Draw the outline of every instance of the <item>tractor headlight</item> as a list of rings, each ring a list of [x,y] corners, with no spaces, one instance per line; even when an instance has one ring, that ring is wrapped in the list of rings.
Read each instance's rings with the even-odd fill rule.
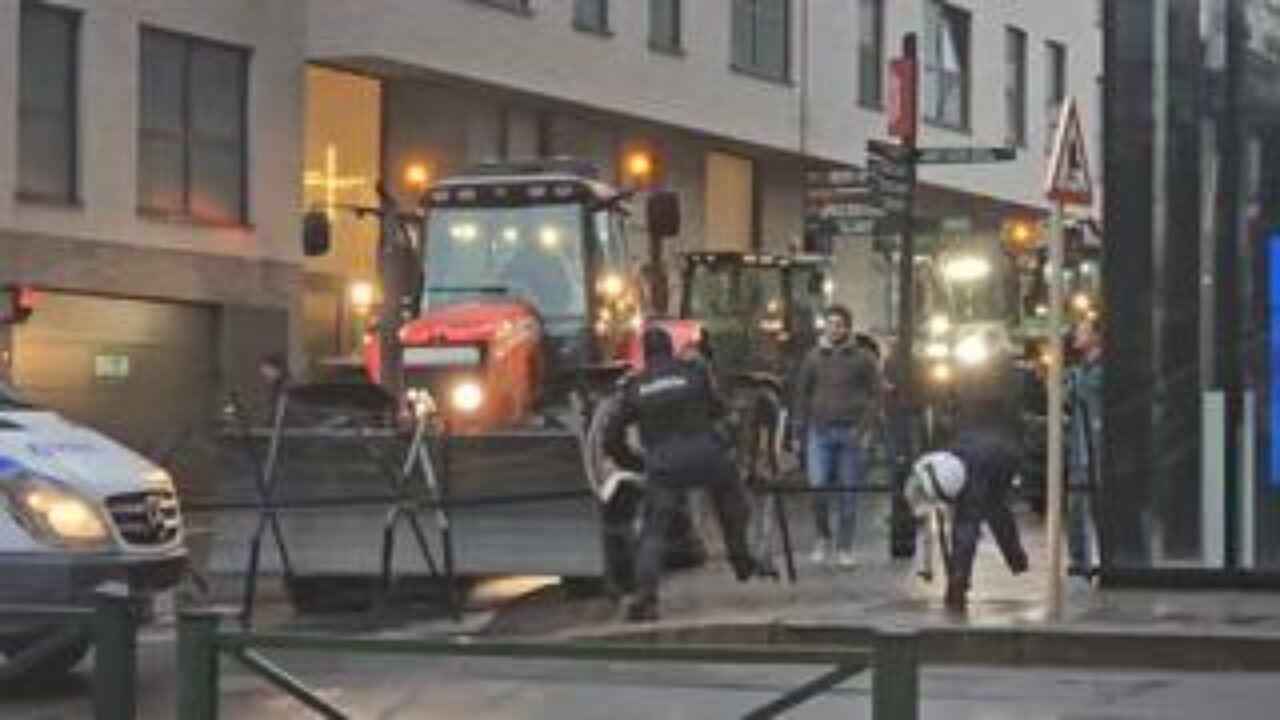
[[[50,479],[28,476],[6,484],[4,488],[10,510],[18,522],[37,540],[57,547],[93,547],[105,543],[110,537],[108,522],[103,513],[92,499],[83,496],[70,487]]]
[[[992,353],[992,349],[988,342],[980,335],[970,335],[960,340],[955,346],[954,355],[959,362],[968,366],[976,366],[984,364],[989,360]]]
[[[473,380],[465,380],[454,386],[450,394],[451,405],[455,410],[467,414],[476,412],[482,405],[484,398],[483,388],[479,383]]]
[[[951,349],[948,343],[938,340],[933,340],[928,342],[924,345],[923,352],[924,356],[930,360],[943,360],[951,357]]]
[[[933,365],[930,369],[929,377],[935,384],[944,385],[951,382],[953,375],[951,365],[944,363],[938,363]]]

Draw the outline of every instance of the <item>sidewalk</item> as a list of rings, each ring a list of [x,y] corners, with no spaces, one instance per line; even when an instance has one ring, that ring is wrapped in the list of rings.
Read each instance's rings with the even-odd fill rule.
[[[990,537],[982,539],[967,614],[948,613],[942,604],[943,579],[926,583],[912,575],[909,562],[889,560],[881,511],[869,507],[862,515],[857,545],[858,567],[848,571],[808,564],[809,542],[802,511],[790,514],[800,536],[796,544],[797,581],[735,583],[726,564],[715,558],[701,569],[669,575],[662,588],[661,621],[643,625],[622,623],[613,604],[605,599],[575,600],[555,596],[532,599],[501,612],[489,627],[488,634],[569,637],[625,637],[655,641],[779,642],[784,640],[825,641],[861,638],[884,626],[913,629],[932,639],[942,657],[960,659],[1025,655],[1049,638],[1056,647],[1078,642],[1078,647],[1039,648],[1039,657],[1087,660],[1111,659],[1121,664],[1137,664],[1158,654],[1161,665],[1193,669],[1208,665],[1280,669],[1280,595],[1263,592],[1099,589],[1079,578],[1066,579],[1062,619],[1049,620],[1043,571],[1046,538],[1038,519],[1028,514],[1019,518],[1032,565],[1030,573],[1015,578],[1007,572]],[[718,535],[712,531],[709,540],[718,549]]]

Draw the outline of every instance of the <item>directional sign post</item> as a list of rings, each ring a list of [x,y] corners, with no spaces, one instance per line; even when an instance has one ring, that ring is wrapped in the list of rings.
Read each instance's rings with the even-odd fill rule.
[[[1092,202],[1092,185],[1089,173],[1083,133],[1074,99],[1069,99],[1064,105],[1049,166],[1045,192],[1054,205],[1049,242],[1050,277],[1049,282],[1049,343],[1050,361],[1047,374],[1048,396],[1048,435],[1046,464],[1048,556],[1045,564],[1048,575],[1047,592],[1050,617],[1056,620],[1061,618],[1063,582],[1062,551],[1062,528],[1064,501],[1063,454],[1063,357],[1061,337],[1064,297],[1064,218],[1066,204],[1090,206]]]

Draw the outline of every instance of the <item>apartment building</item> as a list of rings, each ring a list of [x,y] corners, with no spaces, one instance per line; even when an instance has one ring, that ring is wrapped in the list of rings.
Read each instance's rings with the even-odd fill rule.
[[[0,369],[39,398],[149,448],[159,446],[185,421],[208,416],[228,391],[250,386],[257,356],[272,350],[312,361],[352,351],[367,315],[376,229],[342,208],[369,202],[378,180],[407,200],[406,170],[439,178],[481,161],[570,154],[595,161],[605,180],[620,180],[620,158],[639,148],[656,158],[658,182],[681,193],[685,228],[672,249],[785,249],[803,243],[804,170],[815,165],[863,165],[866,140],[886,135],[887,64],[905,31],[920,36],[922,145],[1017,145],[1019,160],[997,166],[927,168],[920,212],[950,234],[992,233],[1009,214],[1040,211],[1047,148],[1058,103],[1070,94],[1080,101],[1088,130],[1095,133],[1100,54],[1095,3],[1042,0],[997,4],[973,0],[499,0],[0,0],[0,150],[0,283],[35,288],[37,308],[28,323],[0,329]],[[855,306],[863,325],[888,327],[890,300],[885,261],[866,240],[837,240],[840,297]],[[303,259],[298,244],[301,209],[319,205],[333,210],[336,249],[326,258]]]
[[[372,177],[382,177],[404,194],[404,169],[418,165],[437,178],[482,160],[570,154],[595,160],[607,181],[622,181],[618,160],[637,147],[656,155],[660,183],[681,193],[685,229],[673,249],[786,249],[804,244],[804,169],[824,165],[863,166],[867,139],[886,137],[887,61],[897,53],[903,33],[916,32],[920,46],[922,146],[1014,145],[1019,159],[1005,165],[931,167],[923,170],[922,225],[957,236],[997,232],[1007,218],[1042,213],[1045,163],[1061,101],[1075,95],[1090,133],[1098,132],[1100,42],[1095,3],[892,0],[447,0],[426,3],[409,0],[310,0],[308,16],[309,98],[307,159],[312,202],[370,201]],[[880,330],[892,327],[889,261],[867,239],[839,238],[833,243],[839,269],[838,297],[857,308],[861,323]],[[365,257],[326,262],[309,275],[308,314],[315,329],[343,320],[343,284],[367,282],[373,266],[367,238],[347,244]],[[310,348],[351,341],[349,332],[309,337]],[[373,228],[345,227],[341,235],[355,239]]]
[[[283,350],[301,278],[297,247],[305,54],[305,6],[295,0],[134,0],[0,1],[0,217],[0,283],[34,289],[34,312],[26,323],[0,327],[0,376],[8,375],[33,398],[109,430],[141,448],[157,452],[178,438],[185,423],[206,420],[231,389],[251,387],[258,355]]]

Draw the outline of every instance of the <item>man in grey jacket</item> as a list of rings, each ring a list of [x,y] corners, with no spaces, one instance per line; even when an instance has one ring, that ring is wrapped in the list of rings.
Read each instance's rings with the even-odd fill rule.
[[[793,415],[805,430],[807,476],[811,487],[818,491],[813,496],[818,541],[810,559],[817,564],[833,561],[841,567],[852,567],[855,518],[854,487],[861,477],[861,440],[870,418],[877,408],[881,380],[876,358],[865,348],[852,340],[852,313],[845,306],[833,305],[826,311],[824,336],[805,358],[796,379]],[[835,528],[830,519],[834,508]]]

